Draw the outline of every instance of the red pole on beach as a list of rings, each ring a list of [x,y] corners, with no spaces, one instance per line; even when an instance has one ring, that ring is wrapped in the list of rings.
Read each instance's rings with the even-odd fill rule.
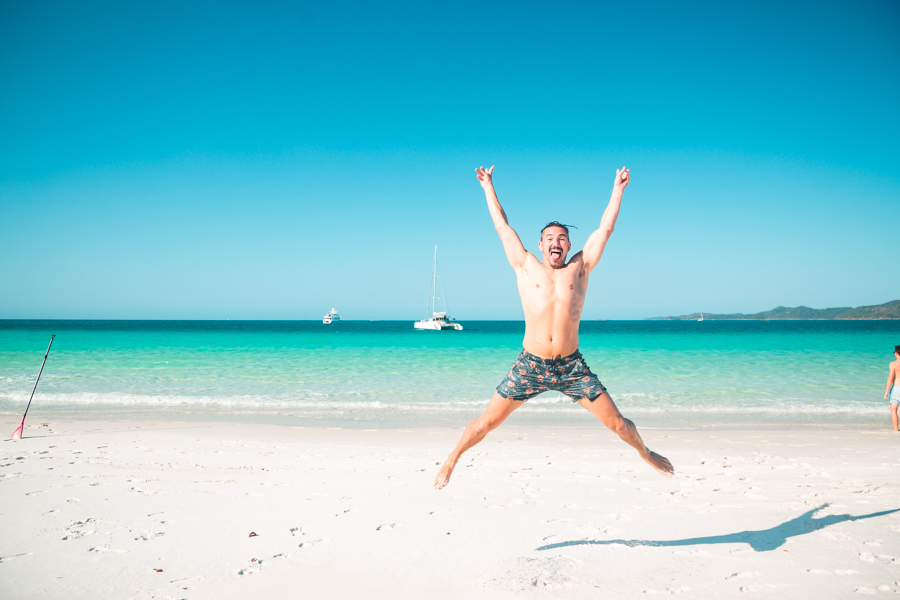
[[[21,422],[17,429],[13,433],[10,437],[11,439],[16,440],[21,439],[24,428],[24,421],[31,403],[37,386],[43,369],[50,351],[55,334],[51,335],[51,339],[46,352],[30,398]]]

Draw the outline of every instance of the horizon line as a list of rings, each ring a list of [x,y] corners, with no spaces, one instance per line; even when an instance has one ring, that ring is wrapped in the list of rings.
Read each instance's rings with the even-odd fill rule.
[[[320,322],[322,318],[304,319],[264,319],[244,318],[238,319],[222,318],[4,318],[0,317],[0,322],[13,321],[156,321],[227,322]],[[900,321],[900,318],[885,317],[867,318],[852,318],[742,318],[710,318],[703,321],[727,321],[731,322],[744,321]],[[632,322],[655,321],[688,322],[695,322],[695,320],[676,317],[645,317],[630,319],[581,319],[580,322]],[[416,318],[392,319],[347,319],[343,318],[338,322],[417,322]],[[485,319],[457,319],[457,321],[482,322],[525,322],[525,319]]]

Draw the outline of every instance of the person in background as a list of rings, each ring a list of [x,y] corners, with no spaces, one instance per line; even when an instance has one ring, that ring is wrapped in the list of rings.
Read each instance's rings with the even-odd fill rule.
[[[900,345],[896,345],[894,349],[895,360],[890,363],[885,395],[884,398],[890,401],[891,417],[894,430],[898,432],[898,406],[900,406],[900,381],[898,381],[898,373],[900,373]]]

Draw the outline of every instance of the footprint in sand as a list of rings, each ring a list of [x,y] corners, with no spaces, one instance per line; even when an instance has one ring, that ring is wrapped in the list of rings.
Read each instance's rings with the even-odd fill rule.
[[[400,524],[398,523],[394,523],[390,524],[383,524],[376,527],[376,531],[391,530],[400,526]]]
[[[133,533],[137,534],[137,537],[134,538],[135,541],[148,541],[148,540],[163,536],[165,532],[154,532],[147,530],[129,530]]]
[[[330,538],[324,538],[322,539],[314,540],[306,542],[300,543],[298,547],[301,548],[305,548],[315,544],[325,543],[331,540],[328,539]]]
[[[170,581],[170,584],[180,584],[182,590],[188,591],[197,589],[196,585],[188,585],[191,583],[199,583],[204,580],[204,576],[197,576],[195,577],[187,577],[174,580]]]
[[[893,591],[891,587],[887,585],[881,584],[882,585],[866,586],[858,586],[854,591],[861,594],[875,594],[879,592],[889,592]]]
[[[570,588],[573,584],[580,581],[570,573],[583,565],[583,561],[562,555],[546,558],[519,558],[515,567],[494,581],[502,587],[508,589],[510,585],[520,590],[529,590],[540,589],[549,590]]]
[[[751,578],[755,578],[761,574],[758,572],[737,572],[725,578],[727,580],[734,579]]]
[[[290,532],[292,536],[306,535],[302,532],[302,527],[294,527],[289,529]]]
[[[858,558],[862,561],[867,562],[874,563],[876,559],[875,558],[872,554],[866,553],[860,553]]]
[[[251,575],[260,572],[262,568],[263,560],[252,560],[251,564],[239,570],[238,575]]]
[[[672,587],[666,588],[663,591],[650,589],[644,590],[644,593],[650,595],[679,595],[690,591],[691,588],[687,586],[680,586],[676,587]]]
[[[112,549],[108,546],[96,546],[98,547],[93,547],[88,550],[90,552],[104,553],[106,552],[121,553],[125,553],[128,551],[126,550]]]
[[[67,526],[66,525],[67,535],[61,540],[70,540],[79,539],[85,536],[94,534],[96,530],[90,529],[83,529],[92,524],[96,525],[97,521],[93,518],[89,518],[84,521],[76,521]]]
[[[23,557],[32,555],[32,552],[28,552],[24,553],[2,557],[0,557],[0,563],[8,562],[15,559]]]
[[[240,575],[251,575],[260,572],[263,567],[263,563],[269,560],[275,560],[287,558],[288,553],[280,553],[273,556],[269,559],[258,559],[254,558],[250,560],[250,564],[242,568],[238,573]]]
[[[542,589],[566,589],[571,587],[574,578],[563,572],[557,572],[553,573],[543,573],[534,578],[531,582],[531,587]]]

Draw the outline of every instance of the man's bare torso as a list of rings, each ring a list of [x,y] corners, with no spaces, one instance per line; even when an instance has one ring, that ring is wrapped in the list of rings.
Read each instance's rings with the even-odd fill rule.
[[[521,268],[516,270],[518,288],[524,310],[526,329],[523,345],[526,351],[541,357],[550,358],[572,354],[578,349],[578,330],[588,284],[588,275],[584,267],[581,251],[562,268],[554,268],[543,264],[529,252]]]

